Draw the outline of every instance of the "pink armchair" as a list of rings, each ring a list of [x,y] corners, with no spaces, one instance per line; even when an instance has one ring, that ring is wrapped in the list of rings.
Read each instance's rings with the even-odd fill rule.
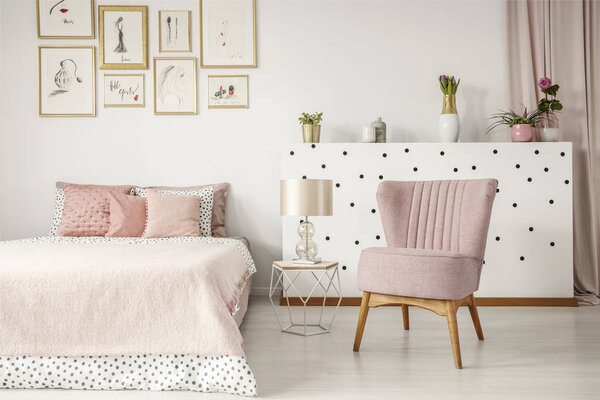
[[[468,306],[479,341],[484,339],[473,294],[478,289],[492,207],[498,182],[494,179],[427,181],[406,182],[384,181],[378,187],[377,198],[388,248],[367,248],[362,251],[358,267],[358,286],[363,294],[353,351],[359,351],[369,308],[387,305],[402,305],[402,310],[405,330],[409,330],[409,319],[408,306],[418,306],[447,317],[448,325],[456,369],[462,368],[456,312],[460,306]]]

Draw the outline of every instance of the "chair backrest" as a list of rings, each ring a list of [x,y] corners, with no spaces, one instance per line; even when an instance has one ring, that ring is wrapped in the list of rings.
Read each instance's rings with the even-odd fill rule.
[[[388,246],[393,247],[455,251],[483,260],[492,207],[497,187],[497,179],[477,179],[472,180],[408,181],[383,181],[378,186],[377,199]]]

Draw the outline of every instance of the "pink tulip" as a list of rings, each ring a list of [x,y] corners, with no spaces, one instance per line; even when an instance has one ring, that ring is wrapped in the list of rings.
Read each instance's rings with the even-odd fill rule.
[[[541,88],[539,89],[545,90],[551,87],[552,86],[552,82],[550,78],[544,77],[540,79],[539,78],[538,85]]]

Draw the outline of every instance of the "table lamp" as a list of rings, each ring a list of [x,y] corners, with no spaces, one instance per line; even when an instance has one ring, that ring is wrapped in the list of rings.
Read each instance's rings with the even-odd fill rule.
[[[300,264],[316,264],[320,262],[320,258],[317,258],[318,248],[316,244],[312,239],[315,231],[313,224],[308,219],[309,216],[331,216],[333,213],[332,190],[332,180],[316,179],[286,179],[280,181],[280,212],[281,216],[300,216],[304,217],[297,229],[300,239],[296,246],[296,253],[298,257],[294,262]]]

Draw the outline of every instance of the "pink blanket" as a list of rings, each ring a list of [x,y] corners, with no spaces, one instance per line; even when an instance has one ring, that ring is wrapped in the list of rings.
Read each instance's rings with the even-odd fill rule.
[[[251,272],[248,266],[249,255],[232,245],[201,242],[173,243],[158,242],[129,244],[117,243],[41,243],[7,242],[0,245],[0,356],[22,355],[37,356],[89,356],[131,354],[186,354],[243,356],[242,337],[232,316],[242,289]]]

